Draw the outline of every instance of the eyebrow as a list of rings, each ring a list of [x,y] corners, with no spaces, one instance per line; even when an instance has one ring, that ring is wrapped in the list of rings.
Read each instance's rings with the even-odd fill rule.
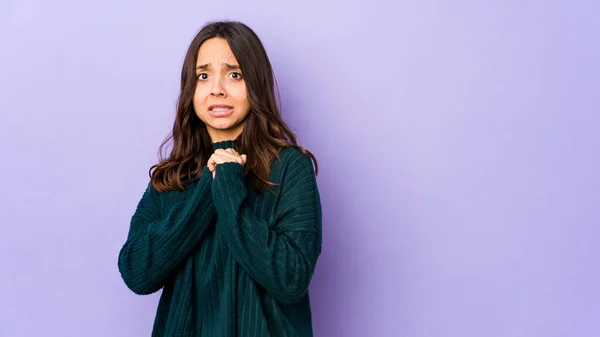
[[[223,68],[232,69],[240,69],[240,67],[239,65],[224,63],[222,65]],[[196,67],[196,70],[207,69],[209,65],[210,64],[203,64]]]

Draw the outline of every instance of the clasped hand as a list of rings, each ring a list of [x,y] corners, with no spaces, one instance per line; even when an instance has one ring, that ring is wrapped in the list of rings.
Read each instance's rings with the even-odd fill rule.
[[[212,173],[214,180],[216,172],[216,166],[223,163],[230,162],[235,162],[240,164],[245,165],[247,158],[245,154],[240,155],[237,151],[231,148],[226,149],[218,149],[212,154],[207,163],[207,166]]]

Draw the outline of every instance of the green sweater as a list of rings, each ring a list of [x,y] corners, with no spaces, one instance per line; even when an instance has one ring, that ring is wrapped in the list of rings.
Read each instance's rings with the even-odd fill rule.
[[[186,191],[171,191],[159,193],[150,185],[139,202],[131,220],[128,237],[119,254],[118,267],[125,284],[136,294],[150,294],[162,289],[151,336],[171,337],[180,336],[251,337],[274,336],[313,336],[308,289],[321,248],[321,206],[312,160],[292,146],[284,149],[271,165],[270,181],[280,185],[275,186],[276,195],[269,191],[257,192],[245,176],[243,166],[236,163],[217,164],[215,180],[206,167],[198,181],[190,182]],[[213,143],[213,151],[218,148],[236,148],[233,140]]]

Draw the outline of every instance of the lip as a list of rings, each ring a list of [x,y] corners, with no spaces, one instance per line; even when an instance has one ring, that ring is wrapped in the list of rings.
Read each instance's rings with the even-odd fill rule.
[[[223,104],[213,104],[209,106],[208,109],[210,111],[214,108],[226,108],[233,109],[233,107],[229,105]]]
[[[229,105],[223,104],[213,104],[208,107],[208,111],[211,116],[214,117],[226,117],[232,114],[233,112],[233,107]],[[227,110],[219,111],[215,111],[211,110],[214,108],[227,108]]]

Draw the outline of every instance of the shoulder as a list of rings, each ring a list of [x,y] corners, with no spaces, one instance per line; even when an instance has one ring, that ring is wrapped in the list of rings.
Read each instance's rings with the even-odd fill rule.
[[[174,205],[185,199],[185,191],[173,190],[164,191],[160,191],[156,188],[151,180],[150,180],[147,185],[142,198],[147,208],[152,208],[160,216],[167,210]]]
[[[278,160],[276,157],[275,162],[279,162],[282,168],[289,173],[290,168],[295,169],[299,169],[305,173],[310,173],[314,175],[313,161],[311,157],[303,152],[295,146],[289,146],[282,149],[279,156]]]
[[[284,192],[296,186],[311,186],[316,184],[316,173],[311,156],[302,152],[298,147],[290,146],[282,149],[279,154],[278,158],[275,159],[271,167],[271,181],[280,185]]]
[[[161,193],[156,189],[152,182],[153,181],[149,181],[147,185],[143,195],[143,199],[146,199],[148,203],[157,204],[158,198],[159,197]]]

